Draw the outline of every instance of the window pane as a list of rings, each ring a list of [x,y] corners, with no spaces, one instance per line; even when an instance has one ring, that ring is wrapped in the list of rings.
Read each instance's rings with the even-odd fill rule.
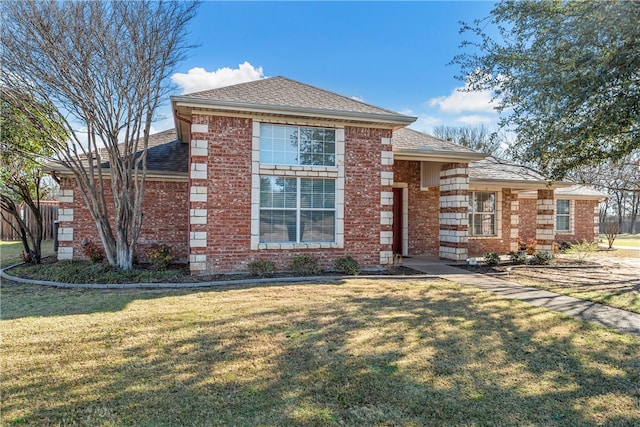
[[[568,215],[570,210],[569,205],[569,200],[557,200],[557,214],[566,215]]]
[[[278,164],[297,165],[297,127],[292,126],[272,125],[262,124],[260,132],[260,162],[270,164]]]
[[[296,178],[268,177],[261,177],[260,180],[261,184],[260,191],[260,208],[281,208],[294,209],[296,208],[297,186],[297,182]]]
[[[260,242],[296,242],[296,211],[265,210],[261,210],[260,215]]]
[[[331,179],[309,179],[301,178],[301,186],[300,195],[301,199],[300,204],[301,208],[331,209],[335,208],[335,181]]]
[[[556,219],[556,230],[559,231],[569,231],[569,216],[557,216]]]
[[[335,239],[335,211],[301,211],[301,242],[333,242]]]
[[[305,165],[335,166],[335,129],[306,128],[300,128],[300,164]]]

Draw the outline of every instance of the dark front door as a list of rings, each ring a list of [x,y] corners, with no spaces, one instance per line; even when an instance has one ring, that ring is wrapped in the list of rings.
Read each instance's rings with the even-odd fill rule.
[[[393,243],[392,248],[393,252],[398,254],[402,254],[402,232],[403,226],[402,221],[403,213],[402,209],[403,203],[403,193],[402,188],[393,188]]]

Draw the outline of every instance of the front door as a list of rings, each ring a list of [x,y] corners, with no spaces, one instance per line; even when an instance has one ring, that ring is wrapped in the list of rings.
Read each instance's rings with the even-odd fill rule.
[[[402,222],[403,212],[402,208],[403,204],[403,188],[393,188],[393,241],[392,248],[393,252],[398,254],[402,254],[403,250],[402,239],[402,234],[403,226]]]

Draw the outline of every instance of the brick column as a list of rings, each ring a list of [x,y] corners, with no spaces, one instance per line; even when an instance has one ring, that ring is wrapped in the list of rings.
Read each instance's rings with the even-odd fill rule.
[[[537,190],[537,204],[536,227],[536,231],[537,251],[545,251],[552,254],[554,249],[555,227],[555,209],[554,190],[551,189]]]
[[[389,265],[393,263],[393,253],[392,249],[393,243],[393,184],[394,180],[393,169],[393,161],[392,142],[392,138],[381,138],[382,148],[381,154],[380,179],[381,192],[380,225],[380,265]]]
[[[193,273],[201,272],[207,269],[207,256],[205,252],[207,245],[207,222],[208,212],[207,208],[208,196],[208,175],[207,171],[208,141],[204,139],[191,139],[190,160],[190,195],[189,204],[190,208],[189,225],[189,261],[190,271]],[[203,134],[208,133],[208,126],[205,124],[192,124],[192,134],[197,132]]]
[[[74,190],[68,188],[64,189],[61,189],[58,196],[59,205],[58,222],[58,236],[57,234],[58,243],[57,260],[69,260],[73,259],[74,253],[73,242],[74,230],[73,226],[74,222],[74,209],[72,208],[74,201]],[[73,181],[69,179],[64,180],[64,184],[69,184]]]
[[[510,211],[510,222],[511,226],[510,233],[510,246],[509,244],[510,251],[519,251],[519,246],[517,242],[517,238],[519,237],[519,223],[520,223],[518,194],[511,192]]]
[[[468,259],[468,214],[469,192],[468,164],[460,163],[453,163],[442,165],[440,176],[439,247],[439,257],[458,261]]]

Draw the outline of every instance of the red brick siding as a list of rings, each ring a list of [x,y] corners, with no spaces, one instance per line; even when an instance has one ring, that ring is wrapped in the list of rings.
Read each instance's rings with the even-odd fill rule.
[[[188,260],[188,208],[187,199],[188,195],[187,182],[161,181],[155,181],[147,180],[143,204],[143,224],[136,250],[139,261],[146,261],[146,250],[154,243],[164,243],[172,246],[173,255],[176,261],[184,262]],[[90,239],[102,246],[95,222],[92,218],[74,179],[68,178],[62,178],[60,185],[60,189],[72,189],[74,193],[73,203],[60,202],[60,209],[74,209],[74,222],[61,222],[58,227],[73,228],[73,242],[59,242],[59,247],[67,247],[72,246],[74,250],[74,259],[87,259],[82,252],[81,242],[85,239]],[[107,180],[107,190],[105,196],[108,204],[112,205],[113,200]]]
[[[531,198],[519,198],[519,236],[524,240],[536,238],[536,228],[537,206],[537,199]]]
[[[517,194],[512,194],[510,189],[502,189],[501,215],[502,227],[501,236],[494,238],[479,238],[469,237],[469,256],[481,256],[489,252],[495,252],[499,254],[505,254],[510,251],[511,233],[511,202],[518,200]]]
[[[594,223],[594,217],[597,215],[593,212],[599,203],[597,200],[575,200],[574,204],[575,208],[573,213],[574,217],[574,234],[562,233],[556,233],[556,242],[560,243],[568,241],[577,241],[585,239],[590,242],[594,242],[597,236],[593,229],[599,224]]]
[[[245,271],[248,263],[254,260],[273,260],[278,269],[288,269],[295,256],[305,254],[317,257],[322,268],[330,268],[336,259],[348,254],[357,259],[362,267],[369,268],[380,265],[380,250],[391,250],[391,245],[380,245],[380,230],[391,230],[391,226],[380,226],[380,216],[381,170],[392,171],[392,166],[381,166],[381,150],[391,150],[391,145],[381,145],[381,137],[391,138],[391,131],[385,129],[345,127],[345,202],[344,249],[272,250],[251,250],[252,119],[246,118],[221,117],[194,114],[191,121],[195,124],[208,124],[210,132],[194,134],[191,138],[209,141],[208,157],[193,157],[192,162],[208,163],[207,180],[192,180],[192,186],[208,186],[208,202],[191,203],[191,208],[208,209],[207,225],[192,225],[191,231],[207,231],[207,248],[191,248],[191,254],[207,254],[207,271]],[[385,191],[393,191],[389,185]]]
[[[416,255],[439,256],[439,187],[432,187],[425,191],[420,190],[420,162],[413,161],[395,160],[394,165],[394,182],[408,183],[408,255]]]

